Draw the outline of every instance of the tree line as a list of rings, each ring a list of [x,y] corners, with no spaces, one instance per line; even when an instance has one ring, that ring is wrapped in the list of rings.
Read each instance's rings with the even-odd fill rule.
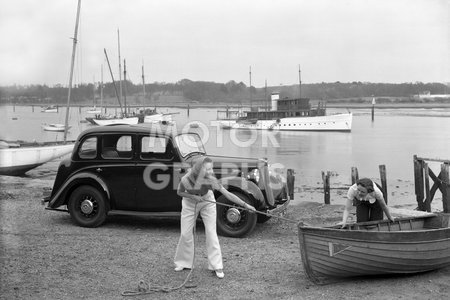
[[[424,83],[420,82],[410,83],[377,83],[359,82],[343,83],[339,82],[329,83],[317,83],[297,85],[256,88],[248,86],[242,82],[230,81],[226,83],[219,83],[203,81],[192,81],[186,78],[175,83],[151,83],[145,84],[145,90],[142,84],[134,84],[130,81],[122,81],[123,96],[132,99],[144,96],[148,99],[157,99],[162,96],[179,96],[187,102],[194,101],[198,103],[213,103],[217,102],[248,103],[252,100],[261,100],[268,99],[271,93],[280,93],[281,98],[294,98],[303,97],[322,100],[353,99],[372,97],[411,97],[426,92],[433,94],[449,94],[449,86],[441,83]],[[25,86],[16,85],[0,87],[0,103],[51,103],[64,104],[67,100],[68,88],[61,85],[50,86],[44,85],[31,85]],[[116,90],[118,90],[118,83],[109,82],[102,85],[90,83],[76,85],[72,89],[72,103],[85,103],[99,99],[101,91],[104,98],[116,98]]]

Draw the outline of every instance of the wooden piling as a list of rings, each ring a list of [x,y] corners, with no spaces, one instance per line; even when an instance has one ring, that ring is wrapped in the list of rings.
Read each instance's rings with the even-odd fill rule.
[[[449,213],[450,211],[450,187],[449,168],[449,164],[447,163],[443,163],[445,164],[441,164],[442,187],[442,191],[443,211],[445,213]]]
[[[374,122],[374,118],[375,104],[375,98],[373,98],[372,101],[372,107],[371,112],[372,122]]]
[[[32,112],[34,112],[34,105],[32,105]]]
[[[322,171],[322,176],[324,188],[324,200],[325,204],[330,204],[330,171],[327,171],[326,173]]]
[[[351,179],[352,185],[356,183],[359,179],[358,170],[356,167],[352,167],[351,170]]]
[[[290,199],[294,199],[294,188],[295,174],[293,169],[287,169],[287,180],[288,178],[287,185],[289,193],[289,197]]]
[[[381,182],[382,191],[386,205],[388,202],[388,197],[386,171],[386,166],[384,165],[379,165],[380,178]]]
[[[429,171],[428,164],[424,162],[423,165],[424,173],[425,189],[425,193],[424,208],[427,212],[431,212],[431,200],[432,200],[430,192],[429,173]]]
[[[352,167],[351,170],[351,180],[353,186],[359,179],[358,169],[356,167]],[[352,204],[354,206],[356,206],[356,201],[354,198]]]
[[[415,154],[413,158],[414,166],[414,174],[415,190],[416,200],[418,205],[418,209],[425,212],[425,208],[423,200],[424,200],[424,180],[422,162],[418,159],[416,155]]]
[[[190,106],[188,103],[187,108],[187,115],[189,118],[190,112]]]

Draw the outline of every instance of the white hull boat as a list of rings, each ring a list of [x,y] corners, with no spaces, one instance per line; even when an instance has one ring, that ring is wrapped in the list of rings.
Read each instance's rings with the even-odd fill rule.
[[[56,106],[49,106],[47,107],[43,107],[41,110],[41,112],[48,113],[57,113],[58,111],[58,107]]]
[[[63,124],[42,124],[42,128],[46,131],[60,132],[64,132],[65,130],[65,125]],[[67,130],[69,130],[71,127],[72,126],[67,126]]]
[[[164,115],[166,114],[157,113],[156,114],[148,115],[147,114],[144,118],[144,123],[148,123],[163,122],[163,121],[167,122],[171,122],[172,121],[172,117],[170,114]]]
[[[6,142],[2,142],[0,150],[0,175],[22,175],[26,172],[36,167],[52,160],[68,154],[72,152],[74,146],[74,142],[69,142],[65,143],[59,142],[37,143],[15,143],[11,144]]]
[[[294,117],[282,118],[275,120],[227,120],[219,121],[220,127],[224,129],[238,129],[261,130],[288,131],[340,131],[347,132],[351,131],[352,125],[352,113],[348,113],[346,114],[339,114],[322,116],[306,117]]]
[[[95,119],[94,117],[93,121],[96,124],[101,126],[117,124],[124,124],[133,125],[138,124],[138,117],[126,117],[125,118],[121,118],[101,119]]]
[[[92,114],[96,115],[97,114],[101,114],[101,109],[99,109],[95,107],[92,108],[86,111],[87,114]]]

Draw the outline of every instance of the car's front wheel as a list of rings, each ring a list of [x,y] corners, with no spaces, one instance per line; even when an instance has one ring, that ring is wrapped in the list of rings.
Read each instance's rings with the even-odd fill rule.
[[[217,204],[217,231],[219,235],[233,237],[241,237],[253,231],[257,221],[257,217],[255,213],[245,210],[241,207],[236,205],[237,206],[231,207]],[[226,204],[231,205],[235,204],[228,200],[225,196],[222,195],[218,197],[217,202]],[[247,197],[241,193],[237,192],[231,192],[247,203],[253,205]]]
[[[106,219],[107,211],[107,207],[105,198],[103,194],[99,190],[94,187],[87,185],[82,186],[74,190],[70,196],[68,204],[68,209],[71,216],[75,223],[83,227],[96,227],[101,225]]]

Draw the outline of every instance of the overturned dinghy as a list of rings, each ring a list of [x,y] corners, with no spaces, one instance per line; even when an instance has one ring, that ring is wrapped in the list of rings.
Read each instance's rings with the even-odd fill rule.
[[[388,220],[366,222],[352,224],[342,230],[340,226],[328,227],[309,227],[300,222],[298,226],[298,231],[302,261],[306,275],[315,283],[323,283],[341,278],[359,276],[390,274],[402,274],[423,272],[438,269],[450,265],[450,239],[449,214],[429,214],[418,217],[399,218],[392,222]]]

